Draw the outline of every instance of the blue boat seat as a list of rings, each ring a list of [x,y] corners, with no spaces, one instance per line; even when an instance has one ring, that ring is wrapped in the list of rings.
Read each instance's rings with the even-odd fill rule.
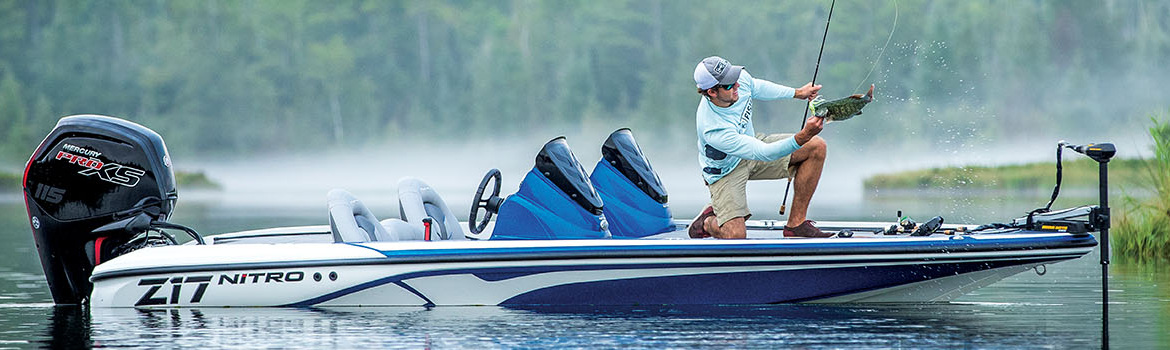
[[[498,209],[498,216],[489,240],[568,239],[598,239],[610,237],[603,216],[603,203],[579,162],[569,147],[565,137],[560,136],[546,143],[534,160],[534,166],[522,180],[518,192],[504,198]]]
[[[401,240],[426,240],[425,233],[424,218],[431,218],[431,235],[430,240],[466,240],[458,219],[435,189],[419,179],[411,177],[404,177],[398,183],[398,195],[401,220],[397,219],[388,219],[381,222],[391,232]]]
[[[665,188],[636,142],[629,128],[621,128],[612,133],[602,146],[602,158],[595,167],[590,179],[604,202],[604,214],[608,222],[610,231],[613,238],[638,238],[674,230],[674,225],[670,209],[667,203],[668,196]]]
[[[386,229],[362,202],[345,190],[335,189],[328,192],[329,219],[331,231],[336,243],[348,243],[382,241],[397,241],[398,237]]]

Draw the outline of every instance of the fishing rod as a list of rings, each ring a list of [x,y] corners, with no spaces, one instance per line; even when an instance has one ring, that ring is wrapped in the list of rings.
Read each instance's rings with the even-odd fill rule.
[[[819,71],[819,67],[821,60],[831,21],[831,17],[835,6],[835,0],[833,0],[830,7],[830,11],[828,15],[820,49],[811,84],[809,85],[814,86]],[[795,177],[795,174],[787,181],[785,193],[779,211],[779,215],[784,215],[786,210],[786,203],[789,191],[791,187],[792,177]],[[803,129],[809,110],[808,105],[812,101],[807,101],[804,116],[801,118],[802,122],[800,129]]]

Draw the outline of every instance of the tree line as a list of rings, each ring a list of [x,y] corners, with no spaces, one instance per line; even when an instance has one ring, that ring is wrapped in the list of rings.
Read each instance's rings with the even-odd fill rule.
[[[331,1],[291,0],[0,0],[0,164],[21,163],[60,116],[87,113],[114,115],[145,124],[164,135],[172,152],[187,154],[234,154],[373,144],[396,139],[444,140],[526,137],[535,126],[569,129],[606,125],[651,129],[659,137],[692,145],[696,96],[691,73],[701,58],[718,54],[766,79],[797,86],[811,79],[830,2],[650,0],[550,1],[525,0]],[[854,87],[876,82],[879,101],[865,112],[886,118],[840,130],[845,136],[889,144],[901,142],[907,130],[922,130],[919,143],[940,142],[943,131],[984,142],[1023,135],[1030,129],[1107,130],[1118,115],[1139,116],[1163,103],[1153,89],[1167,70],[1161,61],[1170,54],[1170,5],[1165,1],[987,1],[837,1],[818,79],[829,98],[855,93]],[[756,117],[757,129],[795,130],[803,104],[757,104],[757,115],[786,115],[774,118]],[[1101,95],[1105,85],[1131,88],[1114,96]]]

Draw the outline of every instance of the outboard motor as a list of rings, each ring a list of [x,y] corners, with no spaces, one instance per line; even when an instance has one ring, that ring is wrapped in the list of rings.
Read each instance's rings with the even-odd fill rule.
[[[481,182],[471,209],[469,224],[470,238],[479,239],[493,213],[500,214],[489,239],[496,240],[546,239],[586,239],[607,238],[609,234],[603,213],[603,202],[588,179],[584,170],[562,136],[549,141],[537,155],[534,167],[522,181],[518,192],[505,198],[499,198],[500,172],[493,168]],[[495,179],[495,188],[486,200],[482,197],[490,179]],[[480,207],[488,210],[482,221],[477,222],[476,217]]]
[[[127,244],[141,233],[161,225],[176,228],[165,222],[173,210],[177,197],[176,185],[167,150],[161,137],[153,131],[135,123],[104,116],[80,115],[62,118],[33,154],[27,165],[22,183],[31,226],[44,272],[54,300],[58,304],[79,304],[88,299],[92,286],[89,280],[93,267],[131,249]]]
[[[612,133],[602,145],[602,158],[596,165],[590,178],[605,204],[603,211],[609,225],[609,230],[614,238],[637,238],[674,230],[671,213],[667,201],[667,193],[659,178],[635,141],[630,129],[622,128]]]

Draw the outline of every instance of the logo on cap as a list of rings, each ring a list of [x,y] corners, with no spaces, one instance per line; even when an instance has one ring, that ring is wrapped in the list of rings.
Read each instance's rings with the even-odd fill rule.
[[[719,60],[716,64],[712,69],[712,72],[714,76],[722,76],[728,64],[726,60]]]

